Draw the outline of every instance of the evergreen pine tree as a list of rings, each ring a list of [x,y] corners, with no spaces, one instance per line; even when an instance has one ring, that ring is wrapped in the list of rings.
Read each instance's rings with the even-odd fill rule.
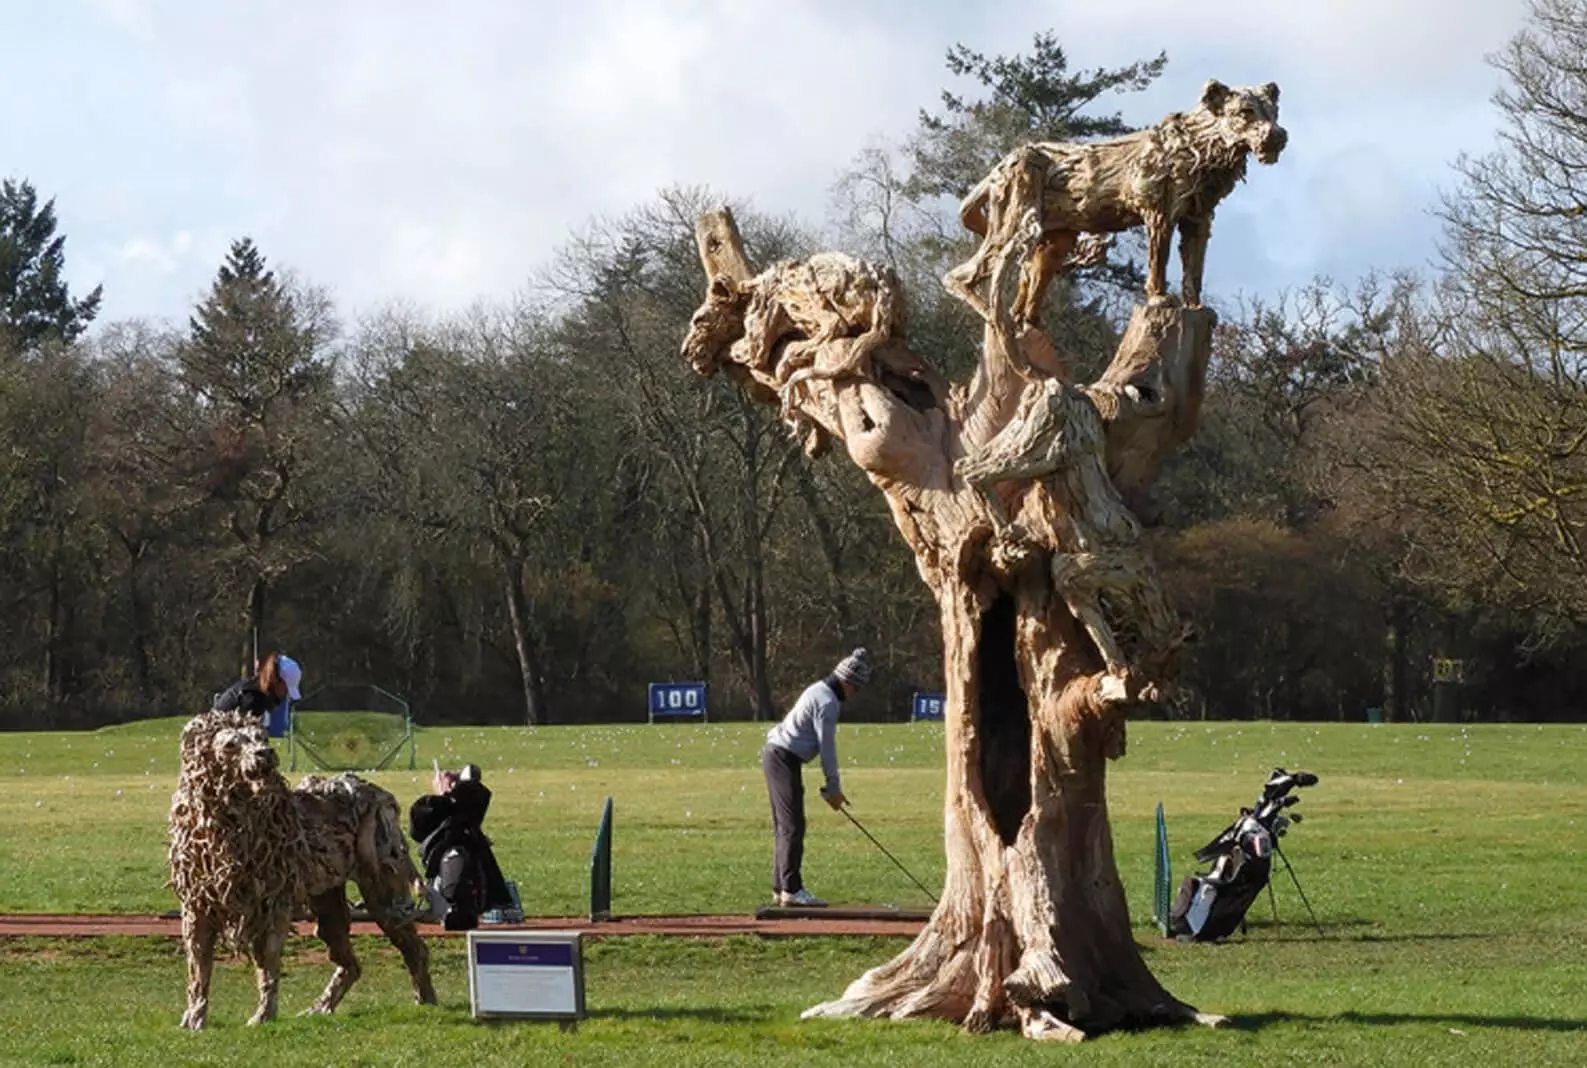
[[[84,299],[74,301],[63,278],[65,236],[56,234],[57,222],[53,199],[40,206],[32,184],[8,179],[0,183],[0,342],[16,351],[27,351],[52,338],[69,342],[82,333],[97,314],[103,289],[99,285]]]
[[[267,591],[275,580],[306,559],[315,529],[309,520],[304,479],[323,442],[325,408],[333,385],[333,367],[324,349],[333,328],[327,304],[312,293],[278,279],[255,244],[245,237],[233,243],[206,297],[189,318],[189,337],[178,353],[179,376],[201,409],[194,452],[203,462],[188,477],[226,529],[230,570],[244,582],[242,658],[246,666],[255,632],[263,632]]]

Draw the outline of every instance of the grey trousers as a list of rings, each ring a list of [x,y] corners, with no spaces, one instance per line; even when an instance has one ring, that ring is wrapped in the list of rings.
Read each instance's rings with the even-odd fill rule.
[[[774,745],[766,745],[761,755],[771,806],[774,835],[774,849],[772,887],[774,892],[795,893],[804,889],[801,870],[806,826],[801,760],[790,751]]]

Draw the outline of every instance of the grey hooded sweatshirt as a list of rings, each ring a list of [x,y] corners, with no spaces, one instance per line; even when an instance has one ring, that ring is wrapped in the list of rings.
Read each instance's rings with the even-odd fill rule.
[[[767,742],[792,753],[802,762],[807,763],[819,753],[827,793],[841,793],[835,738],[841,706],[838,684],[830,677],[811,685],[801,694],[785,717],[768,732]]]

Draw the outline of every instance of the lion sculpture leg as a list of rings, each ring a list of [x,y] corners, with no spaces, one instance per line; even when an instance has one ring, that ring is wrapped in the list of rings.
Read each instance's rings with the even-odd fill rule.
[[[966,303],[989,324],[997,323],[994,308],[1001,295],[994,291],[989,300],[983,299],[978,288],[992,276],[994,260],[1010,254],[1013,246],[1041,237],[1041,191],[1044,185],[1048,161],[1038,146],[1026,144],[1003,159],[966,199],[966,204],[977,203],[982,216],[971,229],[984,238],[970,260],[951,269],[944,277],[946,288]]]
[[[434,1005],[436,997],[428,967],[428,951],[416,928],[417,912],[412,903],[412,893],[423,880],[411,861],[395,798],[386,791],[349,773],[333,779],[307,776],[292,793],[305,827],[313,829],[308,842],[309,901],[316,918],[316,934],[325,942],[336,969],[309,1013],[332,1013],[362,972],[350,939],[350,913],[346,892],[347,881],[356,882],[370,915],[401,954],[409,971],[416,1002]]]
[[[426,944],[419,934],[413,917],[398,919],[384,912],[374,912],[373,916],[377,924],[390,942],[399,950],[410,974],[416,1003],[432,1005],[438,1003],[428,968],[428,954]]]
[[[180,1027],[196,1030],[203,1029],[207,1021],[208,1001],[216,945],[221,929],[212,915],[183,907],[182,913],[182,936],[187,962],[187,1006],[180,1022]]]
[[[278,1013],[278,994],[282,961],[282,953],[287,931],[282,929],[270,929],[256,936],[250,947],[250,954],[256,966],[258,995],[258,1005],[254,1014],[248,1021],[248,1026],[255,1026],[275,1018]]]
[[[325,943],[330,958],[335,968],[324,990],[307,1012],[316,1014],[331,1014],[361,974],[361,968],[353,949],[351,939],[351,916],[345,888],[338,887],[311,898],[311,904],[316,920],[315,935]]]
[[[410,974],[415,1000],[418,1004],[436,1004],[437,998],[429,971],[427,947],[418,932],[413,912],[402,890],[402,873],[397,871],[394,878],[382,874],[380,866],[367,864],[360,854],[360,869],[354,877],[372,917],[391,943],[398,949]],[[331,960],[336,967],[322,994],[310,1008],[309,1013],[332,1014],[362,972],[351,942],[351,913],[344,884],[339,884],[311,898],[311,907],[316,919],[316,936],[325,943]],[[411,873],[414,880],[419,878],[416,870]]]

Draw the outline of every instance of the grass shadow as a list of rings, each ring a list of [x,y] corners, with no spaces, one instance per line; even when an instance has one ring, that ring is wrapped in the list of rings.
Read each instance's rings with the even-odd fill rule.
[[[1411,933],[1397,934],[1366,934],[1355,937],[1351,941],[1363,943],[1403,943],[1489,940],[1507,936],[1497,936],[1492,933],[1463,932],[1423,933]]]
[[[604,1008],[588,1010],[587,1016],[592,1019],[603,1019],[649,1021],[699,1020],[710,1023],[725,1024],[766,1023],[777,1017],[777,1011],[771,1004],[735,1007],[677,1007],[646,1009],[634,1008]]]
[[[1251,922],[1245,931],[1211,942],[1158,938],[1137,943],[1144,952],[1175,946],[1236,946],[1246,944],[1266,945],[1288,943],[1312,943],[1329,942],[1353,944],[1464,941],[1478,941],[1503,937],[1492,932],[1421,932],[1387,933],[1351,930],[1355,928],[1376,928],[1379,921],[1357,918],[1348,918],[1325,923],[1321,934],[1314,926],[1303,923],[1274,923],[1270,920]]]
[[[1231,938],[1216,942],[1187,942],[1181,944],[1199,946],[1271,945],[1297,943],[1375,944],[1471,941],[1491,940],[1499,936],[1489,933],[1465,932],[1431,933],[1406,933],[1384,934],[1335,932],[1327,927],[1321,935],[1313,928],[1282,931],[1271,929],[1258,935]]]
[[[1339,1024],[1355,1026],[1391,1026],[1423,1023],[1523,1031],[1570,1032],[1587,1032],[1587,1019],[1567,1019],[1511,1015],[1488,1016],[1456,1013],[1368,1013],[1349,1011],[1331,1015],[1277,1012],[1238,1015],[1230,1018],[1229,1029],[1254,1033],[1276,1024],[1295,1022],[1313,1024]]]
[[[1254,907],[1247,917],[1246,925],[1249,929],[1304,928],[1314,929],[1309,919],[1302,914],[1276,920],[1269,914],[1256,915]],[[1331,917],[1322,925],[1326,928],[1376,927],[1381,921],[1378,919],[1356,916],[1350,917]]]

